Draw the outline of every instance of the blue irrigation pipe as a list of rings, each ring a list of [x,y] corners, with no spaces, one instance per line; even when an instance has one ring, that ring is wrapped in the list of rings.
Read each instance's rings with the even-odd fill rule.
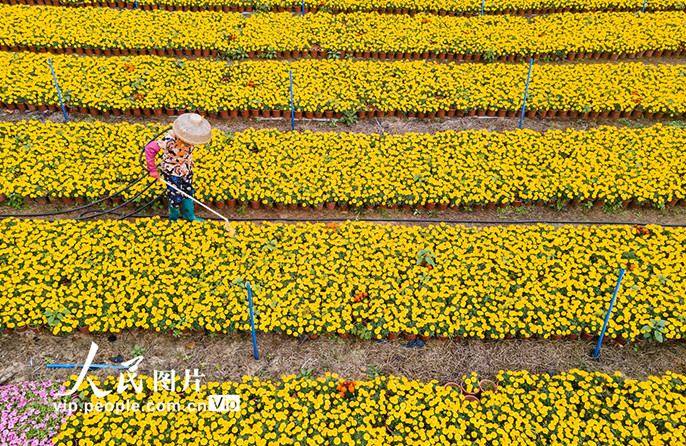
[[[291,117],[292,131],[294,131],[294,109],[293,88],[293,79],[292,72],[293,71],[289,70],[290,88],[290,95],[291,113]]]
[[[645,12],[645,8],[646,6],[647,0],[644,0],[642,11],[643,14]]]
[[[135,9],[138,9],[138,0],[135,0]]]
[[[65,120],[65,122],[69,122],[64,104],[62,98],[60,90],[52,62],[50,58],[48,58],[49,65],[51,70],[55,85],[58,95]]]
[[[89,368],[100,369],[108,368],[119,369],[128,369],[128,366],[120,366],[104,364],[90,364]],[[81,368],[85,365],[67,364],[47,364],[47,368]]]
[[[601,333],[594,351],[592,355],[594,358],[598,356],[600,352],[601,344],[606,331],[614,304],[625,272],[625,268],[621,268],[620,271],[619,276],[610,304],[608,311],[607,311],[603,327]]]
[[[250,318],[251,320],[252,336],[254,355],[255,360],[258,360],[258,353],[255,328],[254,317],[252,297],[250,284],[248,281],[247,285],[247,289],[249,302]]]
[[[484,13],[484,6],[485,0],[482,0],[481,5],[481,14],[483,17]]]
[[[302,14],[304,17],[305,13],[305,2],[306,1],[302,0]]]
[[[531,57],[530,62],[525,90],[521,114],[520,118],[519,129],[522,129],[523,119],[525,112],[526,99],[528,94],[528,90],[531,74],[533,62],[533,57]]]

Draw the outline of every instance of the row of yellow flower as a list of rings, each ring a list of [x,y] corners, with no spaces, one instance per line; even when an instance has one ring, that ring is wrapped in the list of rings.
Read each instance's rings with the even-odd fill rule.
[[[482,0],[329,0],[304,0],[305,7],[322,11],[386,11],[400,13],[411,11],[427,11],[457,13],[481,13]],[[484,13],[523,11],[557,10],[561,9],[583,11],[602,9],[614,9],[641,10],[644,4],[642,0],[525,0],[488,1],[483,2]],[[296,0],[139,0],[139,7],[160,6],[207,8],[224,8],[225,12],[231,7],[240,7],[245,10],[262,10],[274,8],[292,8],[300,12],[303,2]],[[652,0],[645,5],[648,10],[684,9],[683,2],[676,0]],[[60,0],[60,4],[86,6],[125,3],[129,5],[136,4],[132,1],[74,0]],[[7,3],[14,2],[19,3],[40,4],[38,0],[2,0]],[[47,5],[51,0],[43,0]]]
[[[278,52],[321,50],[332,56],[342,51],[398,53],[409,52],[429,53],[484,54],[487,59],[497,56],[587,52],[634,53],[650,50],[682,50],[686,37],[686,27],[683,12],[659,12],[652,14],[612,13],[556,14],[532,19],[510,16],[488,16],[471,18],[393,15],[370,13],[292,15],[288,13],[263,13],[246,18],[237,13],[217,13],[213,12],[179,13],[160,11],[119,10],[107,8],[85,8],[10,6],[0,6],[0,45],[58,49],[65,48],[136,49],[208,49],[220,51],[234,58],[244,57],[251,52],[262,51],[262,57],[275,58]]]
[[[99,109],[168,108],[202,109],[208,111],[243,109],[290,109],[289,70],[293,72],[295,110],[308,111],[341,111],[372,110],[412,112],[428,112],[453,109],[462,110],[487,109],[519,110],[529,68],[525,65],[489,64],[430,63],[423,61],[354,61],[306,60],[295,62],[264,61],[229,64],[204,60],[191,61],[147,56],[101,58],[56,55],[52,58],[64,100],[69,104]],[[686,68],[682,65],[650,65],[638,63],[584,64],[558,66],[533,66],[526,107],[531,110],[575,110],[581,112],[612,110],[638,110],[676,115],[686,112]],[[0,52],[0,103],[59,104],[46,54]]]
[[[423,228],[363,223],[327,224],[236,224],[236,238],[229,237],[223,225],[215,222],[175,224],[156,218],[132,222],[114,221],[77,222],[4,219],[0,223],[0,329],[49,324],[53,334],[67,334],[84,325],[96,333],[135,328],[158,331],[196,329],[232,333],[250,328],[245,283],[252,283],[257,330],[291,335],[353,333],[369,340],[400,332],[428,336],[456,336],[501,339],[507,336],[560,336],[599,333],[620,268],[629,264],[607,333],[608,337],[671,339],[686,338],[686,276],[682,267],[686,256],[686,230],[650,226],[646,229],[627,226],[580,227],[522,226],[473,229],[442,224]]]
[[[642,129],[603,127],[587,131],[550,131],[543,134],[531,131],[492,133],[483,131],[443,132],[434,134],[370,135],[347,133],[280,132],[275,130],[248,130],[236,133],[215,132],[212,142],[196,150],[195,195],[204,202],[233,199],[285,205],[294,204],[319,205],[336,202],[354,205],[424,205],[428,203],[469,206],[511,202],[518,200],[547,203],[552,200],[599,200],[612,206],[629,199],[659,207],[686,197],[686,129],[659,125]],[[113,194],[144,173],[139,163],[140,148],[162,129],[157,126],[92,123],[55,124],[31,121],[0,124],[0,194],[10,197],[42,198],[79,197],[94,199]],[[142,182],[125,193],[124,199],[142,191],[148,182]],[[147,198],[163,191],[158,185],[142,198]]]
[[[96,446],[118,439],[128,445],[149,446],[164,444],[235,445],[374,445],[378,446],[397,445],[533,445],[552,444],[602,446],[681,445],[686,435],[686,377],[672,372],[643,381],[623,378],[618,372],[611,376],[599,373],[572,370],[558,375],[536,375],[523,371],[499,373],[500,387],[483,393],[480,404],[468,401],[452,387],[445,388],[435,381],[426,383],[395,377],[379,377],[371,381],[343,381],[334,373],[315,379],[302,379],[285,375],[280,382],[262,381],[255,377],[244,377],[241,382],[208,383],[196,390],[192,385],[183,395],[179,390],[155,390],[153,378],[140,376],[134,381],[144,389],[138,393],[129,384],[125,392],[117,393],[117,378],[92,381],[111,394],[97,399],[86,380],[81,385],[84,402],[112,409],[77,413],[67,420],[53,442],[59,446]],[[208,397],[218,395],[239,395],[241,409],[237,412],[210,412],[207,408]],[[134,403],[144,411],[130,410]],[[77,377],[73,375],[67,386],[73,385]],[[192,407],[193,412],[174,409]],[[177,387],[183,387],[183,381],[177,380]],[[116,406],[125,408],[116,413]]]

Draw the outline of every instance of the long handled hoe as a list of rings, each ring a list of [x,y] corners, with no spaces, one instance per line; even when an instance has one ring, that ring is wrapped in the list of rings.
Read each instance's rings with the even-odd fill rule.
[[[166,182],[161,178],[159,178],[159,181],[183,195],[183,196],[192,200],[196,203],[215,215],[224,220],[224,224],[225,228],[231,237],[235,237],[235,230],[229,221],[228,218],[218,213],[198,200],[182,191],[173,185]]]

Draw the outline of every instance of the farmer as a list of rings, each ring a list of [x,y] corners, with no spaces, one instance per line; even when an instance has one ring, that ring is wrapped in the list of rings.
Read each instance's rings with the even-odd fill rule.
[[[151,142],[145,148],[146,166],[149,173],[153,178],[160,180],[160,174],[155,163],[155,157],[161,149],[163,153],[160,168],[167,186],[170,221],[174,222],[179,220],[181,207],[183,210],[183,218],[189,221],[205,221],[194,215],[194,205],[193,201],[172,188],[170,184],[192,197],[194,191],[192,186],[193,174],[192,170],[194,165],[192,158],[192,153],[195,146],[209,142],[212,137],[211,124],[201,116],[193,113],[187,113],[180,116],[174,121],[172,129],[163,136],[161,140]]]

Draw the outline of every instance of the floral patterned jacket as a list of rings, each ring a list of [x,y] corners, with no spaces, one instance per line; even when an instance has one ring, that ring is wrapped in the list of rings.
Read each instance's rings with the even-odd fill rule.
[[[175,136],[172,130],[165,134],[161,140],[151,142],[145,147],[146,167],[151,174],[158,171],[155,162],[155,157],[160,150],[163,150],[162,160],[160,166],[162,172],[168,175],[183,177],[190,174],[194,165],[192,157],[192,153],[195,146],[186,144]]]

